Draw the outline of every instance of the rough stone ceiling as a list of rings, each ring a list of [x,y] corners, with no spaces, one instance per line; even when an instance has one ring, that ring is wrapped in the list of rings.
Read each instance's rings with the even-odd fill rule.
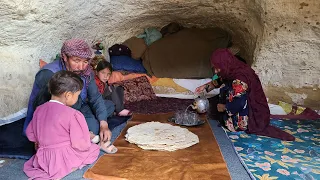
[[[90,42],[96,40],[103,40],[107,46],[119,43],[134,35],[141,33],[144,27],[161,27],[172,21],[176,21],[186,26],[207,27],[219,26],[229,31],[232,35],[235,44],[241,47],[241,54],[250,62],[254,62],[253,65],[265,87],[268,97],[275,100],[280,100],[294,101],[314,107],[320,107],[320,53],[320,1],[316,0],[187,0],[89,0],[78,0],[72,1],[52,0],[48,1],[40,0],[1,0],[0,5],[0,14],[2,19],[0,23],[0,54],[3,62],[0,69],[0,117],[17,111],[25,106],[29,95],[35,74],[38,69],[38,60],[42,58],[48,62],[58,53],[63,40],[74,37],[84,38]],[[283,86],[283,90],[273,94],[273,89],[278,89]]]

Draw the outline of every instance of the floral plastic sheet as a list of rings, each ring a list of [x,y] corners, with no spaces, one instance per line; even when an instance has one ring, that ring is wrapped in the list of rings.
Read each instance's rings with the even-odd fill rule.
[[[283,141],[277,139],[259,136],[251,134],[247,134],[244,132],[226,132],[232,142],[239,157],[253,179],[260,179],[267,180],[275,179],[279,180],[283,179],[288,180],[288,179],[303,180],[307,179],[312,180],[320,179],[320,121],[314,120],[296,120],[272,119],[271,124],[278,127],[287,132],[295,136],[296,138],[295,142]]]

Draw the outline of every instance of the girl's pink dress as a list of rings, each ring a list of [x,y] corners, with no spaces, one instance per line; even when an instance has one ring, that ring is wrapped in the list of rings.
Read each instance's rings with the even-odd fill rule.
[[[26,130],[26,134],[29,140],[33,142],[37,142],[39,144],[39,148],[34,156],[24,164],[24,171],[30,179],[54,179],[61,178],[72,172],[73,169],[77,168],[81,168],[86,165],[94,162],[98,157],[100,150],[98,145],[90,143],[90,133],[84,117],[80,112],[57,101],[52,101],[52,100],[36,108],[33,118]]]

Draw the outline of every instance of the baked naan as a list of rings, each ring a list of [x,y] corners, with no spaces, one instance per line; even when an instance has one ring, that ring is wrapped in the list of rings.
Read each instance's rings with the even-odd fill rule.
[[[140,124],[129,128],[125,136],[127,141],[131,143],[137,144],[141,148],[147,150],[173,151],[186,148],[198,143],[200,142],[198,136],[188,130],[189,129],[178,127],[180,126],[174,126],[166,123],[154,122],[148,122],[146,123]]]

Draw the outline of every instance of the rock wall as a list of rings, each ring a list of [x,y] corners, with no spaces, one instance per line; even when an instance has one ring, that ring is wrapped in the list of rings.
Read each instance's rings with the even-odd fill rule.
[[[4,117],[21,109],[26,106],[35,74],[38,70],[38,60],[42,58],[49,63],[59,51],[64,40],[76,37],[85,39],[90,43],[97,40],[102,40],[108,46],[119,43],[132,36],[141,33],[145,27],[161,27],[172,21],[177,21],[185,26],[208,27],[219,26],[229,31],[233,36],[234,43],[242,48],[240,54],[246,58],[257,72],[263,83],[267,94],[271,101],[284,100],[306,105],[320,109],[320,44],[320,16],[320,0],[298,0],[294,1],[286,0],[196,0],[169,0],[165,1],[159,0],[107,0],[103,1],[93,0],[77,0],[65,2],[58,0],[47,1],[41,0],[1,0],[0,5],[1,25],[0,34],[0,55],[2,63],[0,69],[0,117]]]
[[[316,109],[320,109],[320,1],[302,0],[298,1],[273,1],[269,0],[262,6],[264,10],[264,31],[260,46],[256,50],[254,58],[254,68],[258,74],[264,86],[267,95],[273,103],[279,100],[310,106]]]

